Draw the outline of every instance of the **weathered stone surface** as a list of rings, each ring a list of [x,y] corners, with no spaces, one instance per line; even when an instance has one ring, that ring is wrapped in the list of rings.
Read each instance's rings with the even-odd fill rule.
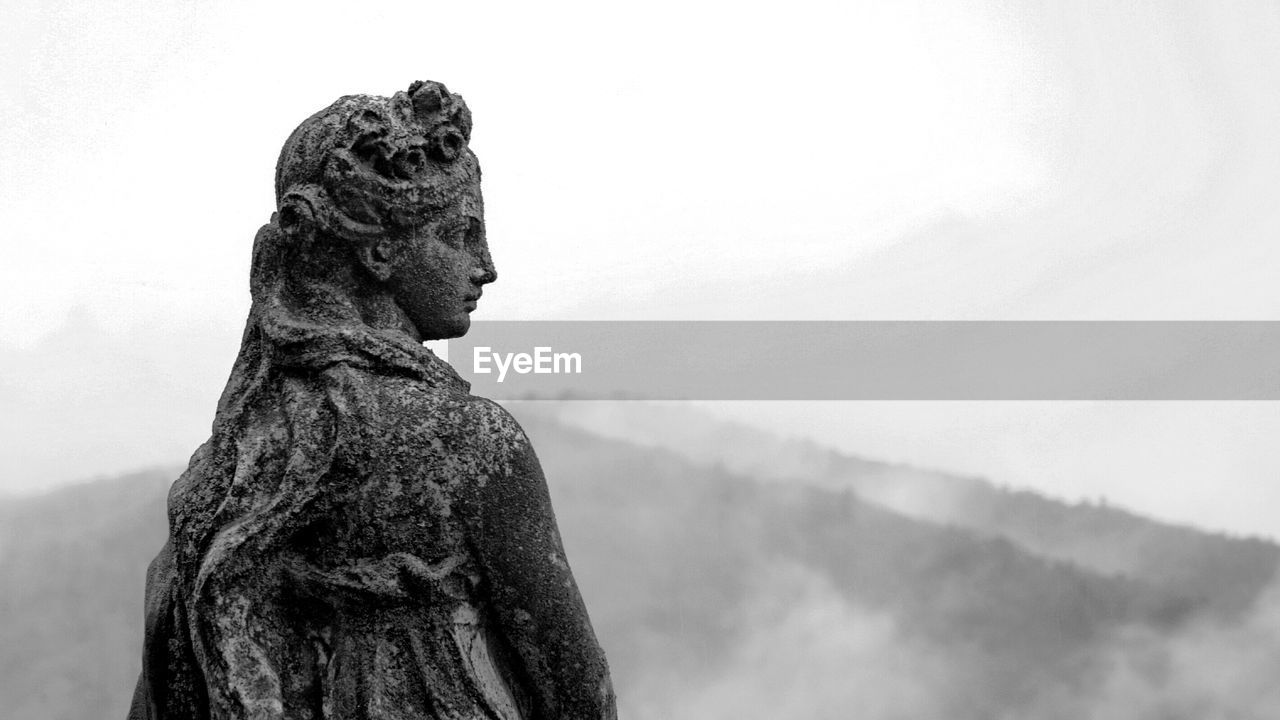
[[[486,244],[478,162],[468,146],[472,119],[462,99],[435,82],[419,82],[391,97],[346,96],[301,124],[284,146],[277,169],[277,212],[256,236],[251,277],[252,307],[237,360],[218,407],[211,438],[197,450],[169,495],[170,539],[148,571],[143,669],[129,720],[374,720],[457,718],[611,718],[616,715],[608,670],[562,549],[542,471],[524,432],[500,406],[469,394],[469,386],[420,342],[464,334],[483,286],[497,278]]]

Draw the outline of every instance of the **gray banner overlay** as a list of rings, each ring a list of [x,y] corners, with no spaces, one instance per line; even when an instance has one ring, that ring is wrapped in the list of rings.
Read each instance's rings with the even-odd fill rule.
[[[473,385],[473,393],[496,399],[550,398],[688,400],[1280,400],[1280,321],[1089,322],[1065,321],[990,322],[694,321],[496,321],[475,323],[466,337],[448,341],[448,361]]]

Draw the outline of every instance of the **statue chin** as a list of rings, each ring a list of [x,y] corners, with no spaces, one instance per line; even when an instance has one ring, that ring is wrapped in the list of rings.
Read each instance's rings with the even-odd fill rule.
[[[419,327],[419,334],[423,341],[446,340],[464,336],[470,330],[471,320],[468,313],[461,313],[457,316],[446,320],[437,320],[427,327]]]

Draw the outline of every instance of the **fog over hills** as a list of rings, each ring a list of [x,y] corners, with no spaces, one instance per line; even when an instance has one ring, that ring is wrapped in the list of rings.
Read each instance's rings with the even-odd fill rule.
[[[695,464],[720,467],[763,482],[801,482],[834,490],[853,489],[860,498],[916,519],[961,527],[984,536],[1005,538],[1040,556],[1069,562],[1104,574],[1136,576],[1182,595],[1208,599],[1219,611],[1236,612],[1247,606],[1268,581],[1280,557],[1275,544],[1255,538],[1231,538],[1146,519],[1126,510],[1101,503],[1063,503],[1032,491],[1001,488],[983,480],[903,465],[872,461],[825,448],[808,441],[781,438],[758,429],[718,420],[674,403],[632,403],[625,405],[595,402],[553,403],[519,403],[515,410],[523,416],[547,416],[597,434],[670,450]]]
[[[1280,670],[1280,597],[1271,586],[1280,551],[1275,544],[1160,524],[1121,510],[1002,490],[980,481],[860,459],[692,415],[633,404],[513,404],[546,468],[571,561],[613,668],[625,718],[997,718],[1274,718],[1280,707],[1274,680]],[[164,491],[177,470],[167,468],[0,503],[0,696],[12,720],[123,716],[138,666],[143,571],[164,537]]]

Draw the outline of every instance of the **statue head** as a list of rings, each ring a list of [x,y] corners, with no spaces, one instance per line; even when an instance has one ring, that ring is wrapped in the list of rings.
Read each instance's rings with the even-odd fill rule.
[[[457,337],[466,332],[482,286],[497,278],[486,244],[478,160],[469,148],[471,115],[463,100],[439,83],[419,81],[389,97],[357,95],[343,97],[301,123],[284,144],[276,169],[277,211],[272,223],[279,228],[269,246],[256,249],[254,287],[275,281],[304,285],[309,282],[328,282],[346,287],[363,312],[391,308],[406,331],[418,340]]]

